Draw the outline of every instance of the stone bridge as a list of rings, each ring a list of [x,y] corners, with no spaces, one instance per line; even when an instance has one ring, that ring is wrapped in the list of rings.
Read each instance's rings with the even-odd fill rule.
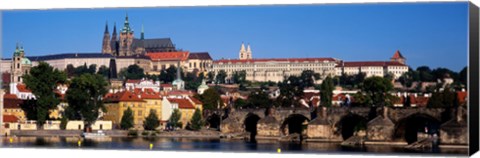
[[[307,109],[282,108],[272,109],[236,109],[229,112],[219,111],[213,112],[216,114],[207,116],[207,121],[217,116],[220,124],[214,127],[218,127],[223,134],[227,134],[250,133],[251,138],[259,137],[280,138],[296,133],[301,134],[303,138],[328,141],[343,141],[353,136],[365,136],[368,141],[400,141],[410,143],[417,141],[417,134],[425,129],[431,133],[438,133],[445,144],[466,144],[466,137],[460,136],[462,131],[466,132],[466,112],[465,108],[459,108],[459,110],[440,108],[380,108],[352,107],[348,108],[344,107],[321,108],[318,112],[311,112]]]

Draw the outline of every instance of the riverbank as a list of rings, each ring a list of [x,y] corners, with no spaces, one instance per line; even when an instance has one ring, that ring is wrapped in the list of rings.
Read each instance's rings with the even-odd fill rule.
[[[131,131],[121,130],[105,130],[101,131],[107,136],[112,137],[149,137],[172,138],[215,138],[220,139],[220,132],[215,130],[209,130],[191,131],[181,129],[183,130],[169,131],[148,131],[148,134],[144,134],[144,131],[135,131],[138,133],[134,136],[128,136]],[[79,130],[11,130],[9,136],[24,137],[80,137],[84,131]],[[95,132],[97,131],[92,131]]]

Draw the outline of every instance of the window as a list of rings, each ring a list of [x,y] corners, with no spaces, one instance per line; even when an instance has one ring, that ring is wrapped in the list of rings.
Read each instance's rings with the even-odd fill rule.
[[[142,116],[142,111],[140,109],[138,112],[138,116]]]

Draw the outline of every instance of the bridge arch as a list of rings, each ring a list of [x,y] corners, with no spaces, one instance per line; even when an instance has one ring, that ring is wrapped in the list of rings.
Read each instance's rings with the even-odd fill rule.
[[[308,116],[302,115],[303,114],[293,113],[295,114],[291,114],[283,120],[281,125],[280,128],[281,132],[285,135],[287,135],[295,133],[302,135],[303,131],[305,131],[306,126],[310,120]]]
[[[219,129],[221,121],[221,116],[215,113],[210,115],[206,118],[206,120],[209,126],[209,128]]]
[[[426,133],[426,129],[429,134],[431,134],[435,133],[438,134],[441,122],[439,119],[426,113],[418,112],[409,115],[403,118],[401,118],[396,122],[395,127],[393,138],[395,140],[400,140],[405,141],[409,144],[416,142],[418,139],[418,133]]]
[[[245,117],[243,124],[245,131],[250,133],[250,141],[255,141],[255,137],[257,134],[257,126],[258,122],[261,118],[257,114],[253,113],[248,113]]]
[[[344,141],[354,135],[355,132],[361,130],[366,130],[366,126],[368,122],[368,120],[366,117],[358,115],[359,114],[349,113],[341,117],[341,119],[336,123],[337,131],[339,131]]]

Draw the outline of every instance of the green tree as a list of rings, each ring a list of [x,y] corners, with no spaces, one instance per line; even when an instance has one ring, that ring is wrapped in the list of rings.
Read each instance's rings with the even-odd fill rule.
[[[134,121],[133,112],[129,106],[123,113],[123,115],[121,119],[121,124],[120,122],[121,129],[127,130],[133,127],[134,127]]]
[[[65,74],[66,73],[68,78],[70,78],[74,76],[75,74],[75,68],[72,64],[68,64],[65,70]]]
[[[247,101],[241,98],[239,98],[235,100],[234,103],[235,108],[246,107],[247,103]]]
[[[146,119],[145,117],[144,125],[144,129],[147,130],[155,130],[160,124],[159,125],[159,120],[155,110],[151,109],[148,116],[147,117]]]
[[[68,121],[67,117],[63,116],[62,116],[60,124],[60,128],[61,130],[65,130],[68,123]]]
[[[180,122],[179,122],[181,118],[181,111],[180,113],[179,109],[174,109],[169,119],[169,123],[174,127],[179,127],[181,128],[182,126]]]
[[[108,67],[104,65],[103,65],[99,67],[97,74],[101,75],[107,78],[109,77],[109,72],[110,72]]]
[[[125,69],[122,69],[119,74],[120,74],[120,77],[124,79],[141,79],[145,77],[145,74],[143,69],[139,66],[135,64],[129,66]]]
[[[212,71],[211,71],[207,73],[207,76],[209,80],[213,81],[215,76],[214,72]]]
[[[316,73],[312,70],[303,70],[300,76],[301,83],[300,81],[300,88],[303,89],[307,87],[313,87],[315,85],[315,81],[319,79],[320,79],[320,74]]]
[[[227,74],[224,70],[220,70],[216,76],[216,78],[215,76],[216,82],[217,84],[221,84],[225,83],[225,80],[227,76]]]
[[[196,130],[196,131],[201,129],[204,124],[201,113],[200,109],[196,108],[194,113],[191,119],[190,124],[190,129],[195,130]]]
[[[441,108],[454,107],[458,106],[458,102],[456,93],[451,91],[452,90],[448,87],[447,87],[442,91],[441,91],[438,89],[433,93],[431,97],[428,101],[427,103],[427,107],[434,108]]]
[[[248,97],[247,102],[247,103],[246,107],[253,108],[257,107],[260,108],[267,108],[271,107],[272,103],[272,102],[269,98],[268,94],[260,90],[259,91],[251,92]]]
[[[246,71],[244,70],[242,71],[238,71],[234,72],[233,76],[232,74],[232,79],[234,83],[241,84],[245,83],[246,79]]]
[[[294,76],[290,76],[277,84],[280,90],[280,94],[277,98],[277,99],[276,103],[280,106],[286,107],[297,106],[299,105],[299,100],[303,94],[303,89],[301,85],[302,84],[302,80],[298,77]]]
[[[329,75],[322,83],[320,87],[320,92],[321,104],[326,107],[331,107],[332,105],[332,99],[334,87],[333,81],[331,77]]]
[[[219,93],[216,88],[210,88],[206,90],[205,90],[203,94],[201,95],[200,96],[200,100],[201,100],[203,104],[203,108],[208,110],[217,109],[218,105],[222,105],[223,103],[223,101],[222,101]]]
[[[393,85],[390,80],[384,78],[382,77],[374,76],[368,78],[364,80],[362,88],[362,90],[366,95],[368,97],[371,99],[375,107],[375,105],[383,106],[388,105],[390,100],[387,98],[391,98],[390,97],[388,92],[392,90],[393,90]]]
[[[87,128],[91,127],[99,117],[101,111],[105,113],[106,109],[103,103],[102,97],[107,93],[107,89],[108,83],[102,75],[86,73],[74,78],[73,79],[66,93],[66,98],[69,105],[66,109],[72,109],[69,111],[76,113],[75,116],[79,116],[83,120],[85,125],[84,127]]]
[[[44,62],[40,62],[38,66],[31,67],[30,73],[24,75],[23,80],[27,88],[30,89],[37,100],[36,103],[36,107],[33,109],[26,109],[25,113],[30,113],[35,112],[36,114],[37,126],[41,129],[43,129],[43,125],[47,119],[49,115],[51,110],[55,109],[60,102],[60,96],[54,92],[58,83],[64,83],[66,80],[66,75],[65,73],[54,68],[48,64]],[[30,117],[31,115],[26,114]]]

